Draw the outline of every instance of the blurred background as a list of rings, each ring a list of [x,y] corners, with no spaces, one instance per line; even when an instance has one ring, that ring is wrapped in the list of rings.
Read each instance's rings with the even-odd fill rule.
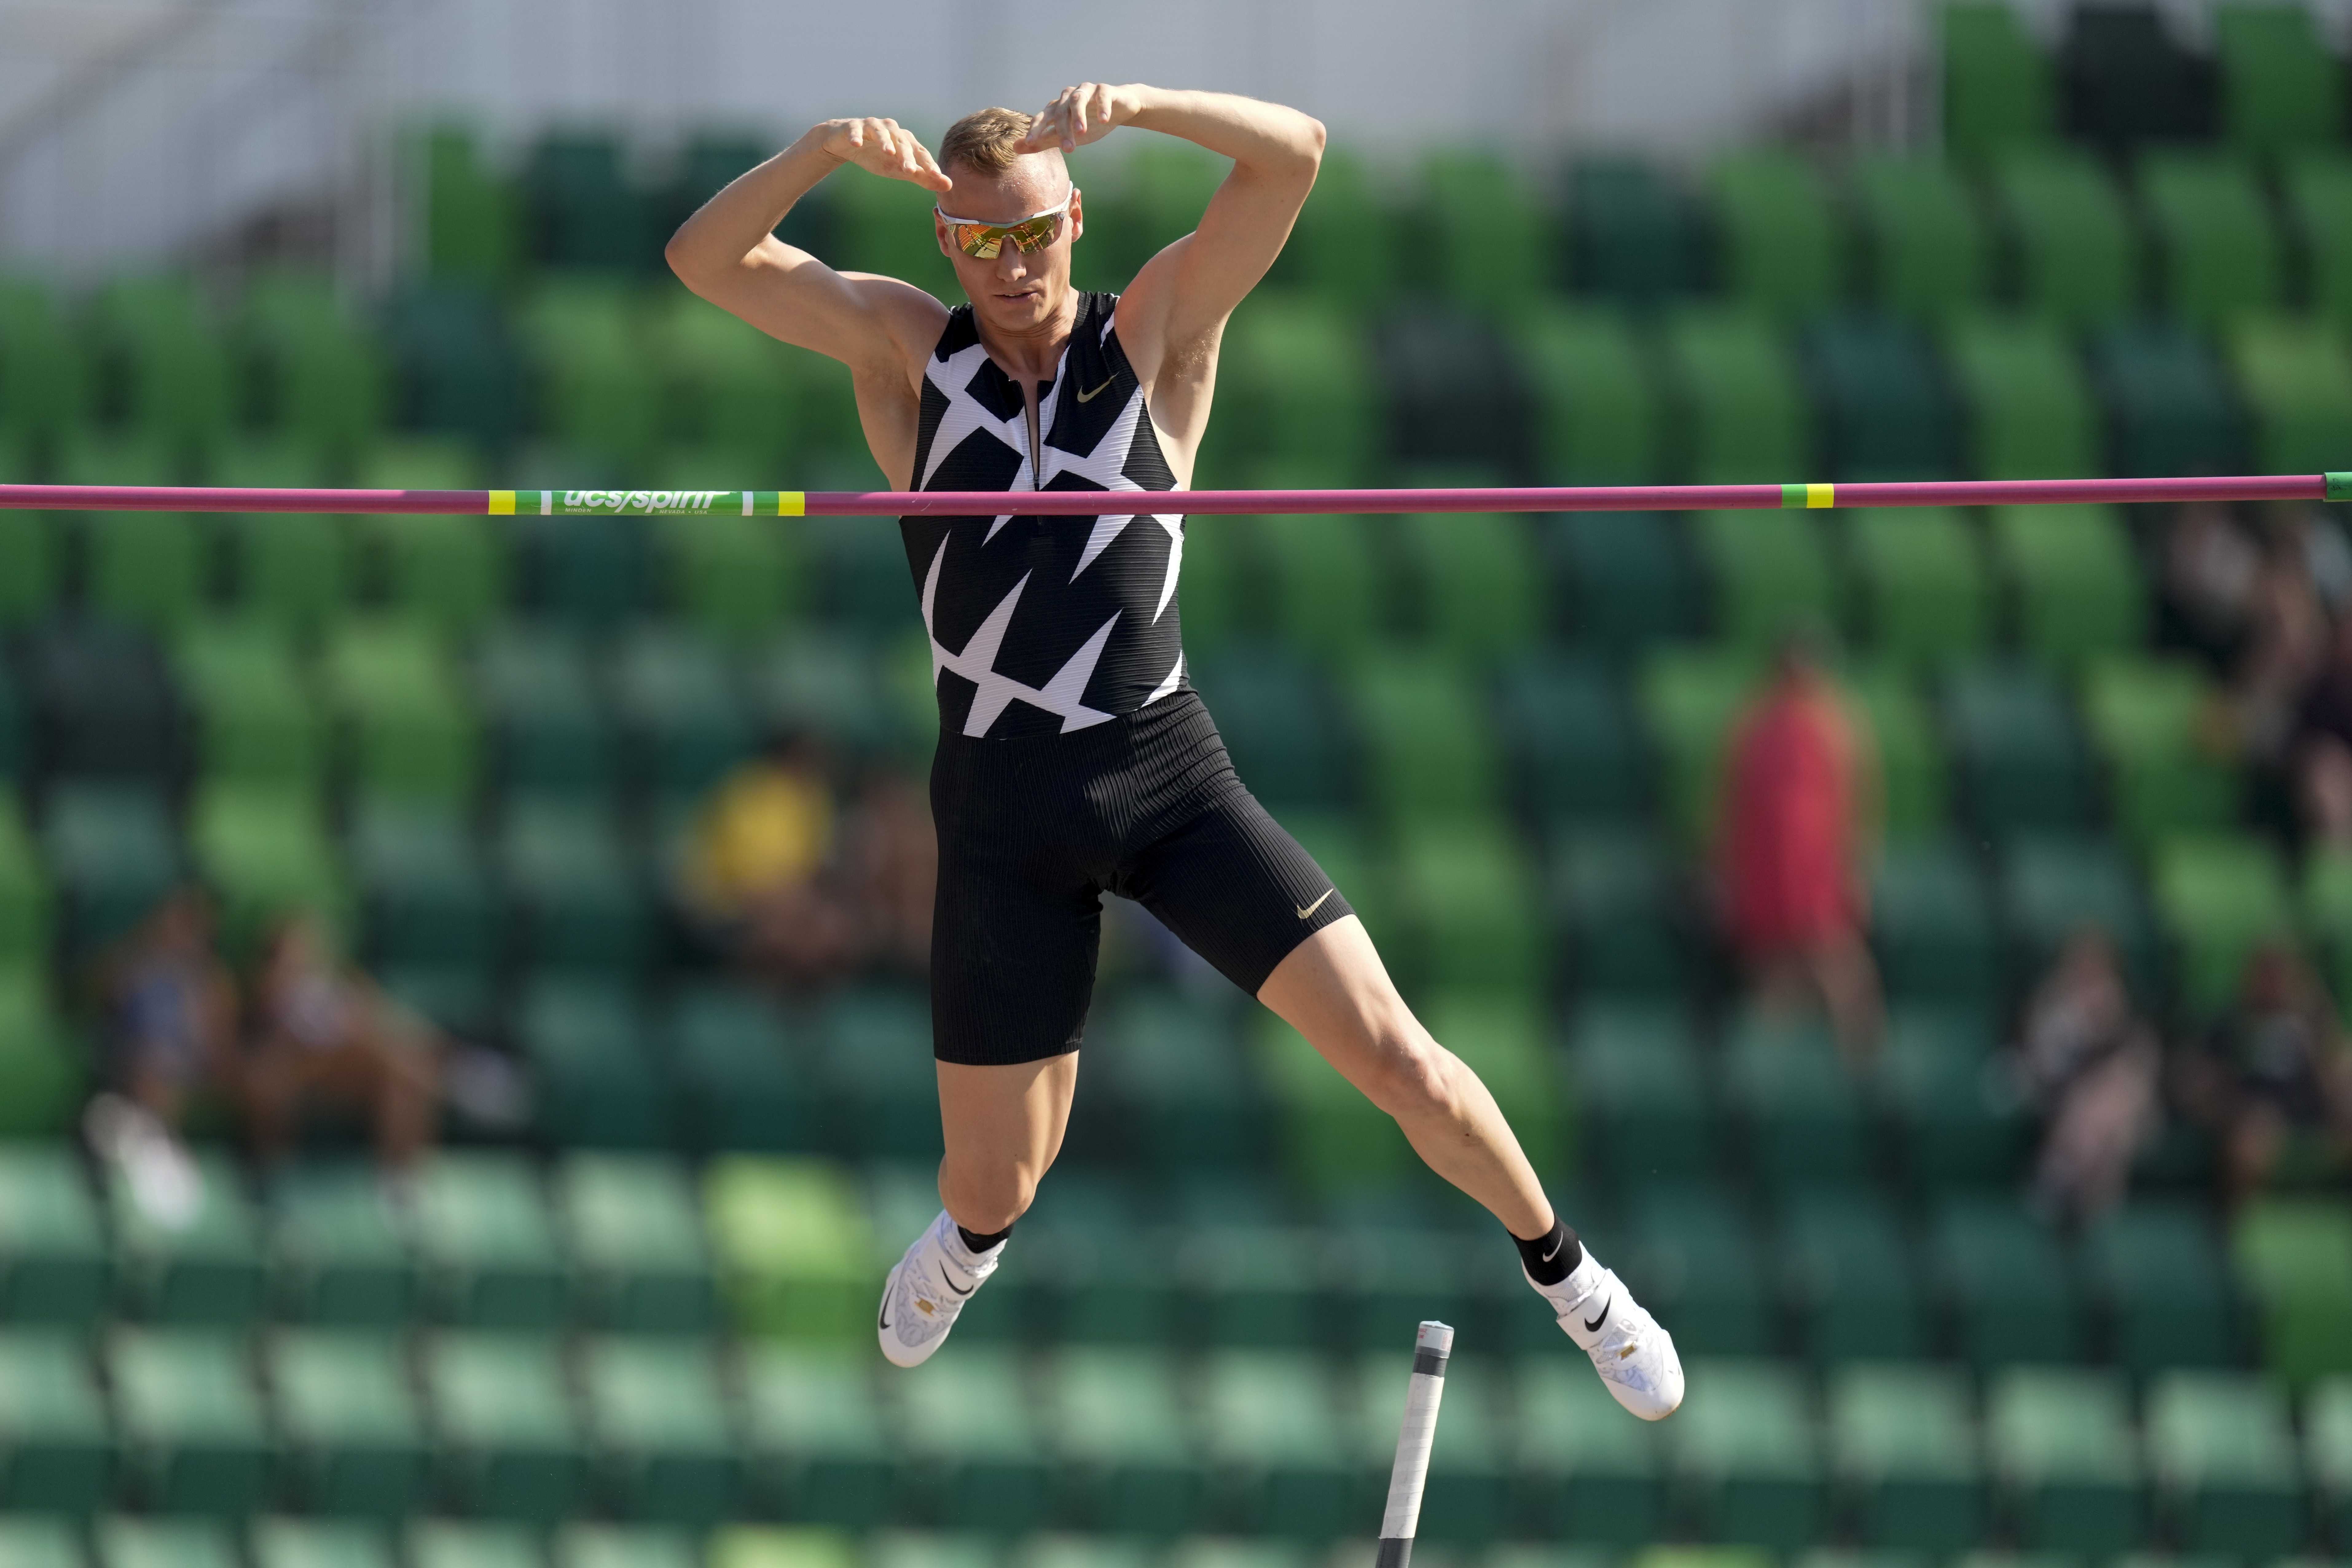
[[[1196,520],[1181,599],[1195,676],[1247,780],[1347,890],[1432,1027],[1495,1087],[1568,1216],[1677,1336],[1691,1396],[1662,1429],[1623,1417],[1519,1281],[1503,1240],[1299,1041],[1115,900],[1069,1149],[950,1351],[914,1374],[881,1367],[867,1326],[883,1269],[938,1206],[927,1002],[929,666],[902,548],[887,521],[0,514],[0,1563],[75,1568],[1307,1568],[1367,1562],[1419,1318],[1460,1327],[1417,1559],[1442,1568],[2151,1568],[2352,1555],[2352,548],[2336,508]],[[2352,6],[1680,0],[1033,9],[298,0],[0,1],[0,474],[17,481],[835,487],[877,486],[839,368],[744,330],[667,279],[660,242],[707,194],[825,114],[891,113],[928,135],[985,101],[1034,108],[1068,79],[1145,78],[1282,97],[1329,122],[1333,150],[1288,252],[1229,330],[1202,486],[2137,475],[2352,468]],[[1218,163],[1133,132],[1082,153],[1081,282],[1113,289],[1198,216]],[[837,177],[782,227],[827,259],[952,289],[913,187]]]

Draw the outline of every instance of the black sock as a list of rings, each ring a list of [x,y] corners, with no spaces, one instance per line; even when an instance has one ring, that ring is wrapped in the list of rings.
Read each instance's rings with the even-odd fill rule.
[[[1532,1240],[1512,1236],[1528,1274],[1539,1285],[1554,1285],[1566,1278],[1580,1262],[1584,1252],[1576,1233],[1556,1218],[1553,1228],[1544,1237]]]
[[[956,1229],[964,1245],[974,1254],[985,1253],[1005,1240],[1013,1227],[1009,1226],[1003,1229],[992,1235],[977,1235],[959,1225]]]

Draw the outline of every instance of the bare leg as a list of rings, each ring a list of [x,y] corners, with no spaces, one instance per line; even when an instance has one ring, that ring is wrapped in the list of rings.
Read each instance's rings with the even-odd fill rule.
[[[1285,958],[1261,987],[1258,999],[1299,1031],[1327,1061],[1397,1122],[1430,1168],[1486,1206],[1513,1235],[1532,1240],[1549,1233],[1556,1220],[1540,1184],[1491,1094],[1472,1070],[1433,1039],[1400,997],[1360,921],[1351,916],[1317,931]]]
[[[1845,933],[1824,941],[1808,949],[1806,955],[1839,1047],[1853,1064],[1866,1063],[1881,1042],[1885,1027],[1885,1014],[1877,971],[1866,943],[1858,934]]]
[[[936,1063],[945,1148],[938,1182],[944,1208],[960,1226],[988,1236],[1009,1227],[1030,1205],[1039,1181],[1058,1153],[1066,1129],[1076,1075],[1077,1053],[1071,1052],[1037,1061],[1009,1066],[971,1066],[942,1061]]]

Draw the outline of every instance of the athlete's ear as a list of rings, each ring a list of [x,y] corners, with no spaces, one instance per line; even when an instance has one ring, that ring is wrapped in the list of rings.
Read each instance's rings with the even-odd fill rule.
[[[933,211],[935,243],[940,254],[952,260],[947,226],[936,205]]]
[[[1082,236],[1084,227],[1082,191],[1074,185],[1072,189],[1068,215],[1071,239],[1074,241]]]

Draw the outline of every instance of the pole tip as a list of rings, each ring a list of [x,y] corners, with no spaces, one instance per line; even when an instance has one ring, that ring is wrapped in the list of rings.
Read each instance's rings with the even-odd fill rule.
[[[2323,474],[2325,499],[2330,502],[2352,500],[2352,472],[2343,471],[2333,471]]]
[[[1423,1321],[1419,1326],[1416,1340],[1416,1350],[1432,1352],[1440,1355],[1450,1355],[1455,1331],[1450,1326],[1436,1321]]]

